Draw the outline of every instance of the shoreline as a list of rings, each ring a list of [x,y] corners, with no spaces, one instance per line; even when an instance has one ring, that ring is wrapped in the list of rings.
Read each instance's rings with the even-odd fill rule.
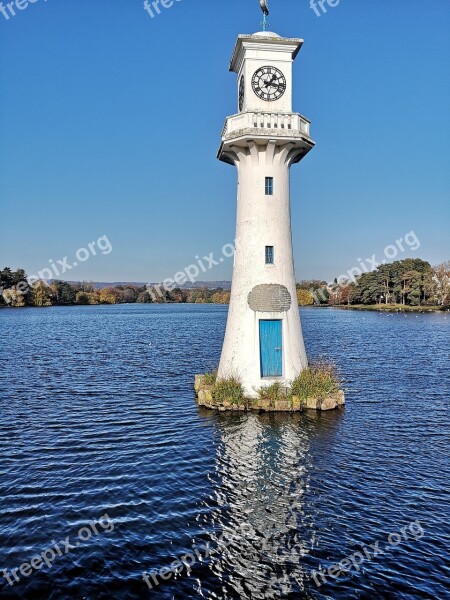
[[[389,312],[418,312],[422,313],[429,312],[450,312],[450,306],[418,306],[379,304],[377,305],[331,305],[324,308],[338,308],[347,310],[366,311]]]
[[[392,312],[416,312],[420,313],[433,312],[450,312],[450,306],[419,306],[397,305],[327,305],[324,304],[320,305],[299,305],[299,309],[337,309],[361,311]],[[87,304],[58,304],[47,306],[34,306],[30,305],[22,306],[16,306],[0,305],[0,309],[12,309],[14,310],[28,308],[48,309],[52,308],[61,307],[73,308],[78,307],[101,306],[121,306],[134,304],[143,306],[148,305],[157,305],[157,306],[182,304],[187,305],[198,305],[229,306],[229,303],[199,302],[174,302],[152,303],[145,303],[129,302],[127,303],[109,303]]]

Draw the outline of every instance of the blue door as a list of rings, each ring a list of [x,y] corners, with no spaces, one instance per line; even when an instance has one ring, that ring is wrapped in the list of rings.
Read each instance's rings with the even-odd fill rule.
[[[282,320],[259,320],[261,377],[273,377],[282,376]]]

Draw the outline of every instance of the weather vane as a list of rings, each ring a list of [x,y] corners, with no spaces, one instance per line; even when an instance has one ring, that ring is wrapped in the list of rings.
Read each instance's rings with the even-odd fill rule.
[[[267,20],[268,14],[269,16],[268,0],[260,0],[260,3],[261,9],[263,13],[263,20],[261,23],[262,27],[265,32],[270,24]]]

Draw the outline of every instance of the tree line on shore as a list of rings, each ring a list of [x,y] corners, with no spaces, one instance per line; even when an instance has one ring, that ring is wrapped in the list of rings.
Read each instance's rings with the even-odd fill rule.
[[[414,307],[425,306],[450,306],[450,260],[434,267],[421,259],[407,259],[380,265],[374,270],[362,274],[353,280],[347,279],[339,281],[335,279],[331,285],[323,281],[304,281],[296,285],[299,304],[304,306],[316,304],[339,306],[340,305],[398,305]]]
[[[27,276],[23,268],[13,272],[10,268],[6,267],[0,271],[0,305],[15,307],[34,306],[38,307],[80,305],[116,304],[131,303],[204,303],[225,304],[229,302],[230,292],[222,288],[210,289],[206,287],[187,289],[176,288],[171,291],[166,291],[159,286],[155,288],[126,284],[95,289],[92,283],[83,282],[79,283],[71,283],[64,281],[56,281],[48,282],[39,280],[30,285],[27,280]]]
[[[318,280],[303,281],[297,284],[297,298],[299,306],[318,305],[329,305],[333,306],[350,305],[396,304],[413,307],[422,306],[446,306],[450,304],[450,260],[433,268],[428,262],[418,259],[405,259],[391,263],[379,265],[375,270],[364,273],[354,280],[335,281],[331,284]],[[156,288],[127,284],[106,287],[96,290],[91,283],[71,283],[63,281],[48,282],[39,280],[30,285],[23,269],[13,271],[6,266],[0,273],[0,306],[21,307],[25,306],[84,305],[133,303],[200,303],[229,304],[230,292],[221,288],[198,287],[189,289],[179,288],[167,291],[158,286]]]

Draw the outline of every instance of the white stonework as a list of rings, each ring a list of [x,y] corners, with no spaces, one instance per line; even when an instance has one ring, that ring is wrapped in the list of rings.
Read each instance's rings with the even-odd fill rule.
[[[255,389],[275,381],[290,382],[307,364],[297,302],[291,232],[290,203],[290,166],[301,160],[314,145],[309,135],[309,120],[292,111],[292,64],[304,40],[284,38],[270,32],[261,32],[253,35],[239,36],[233,54],[230,69],[238,74],[238,86],[244,76],[242,109],[239,113],[228,118],[224,128],[218,158],[237,167],[238,174],[236,247],[230,304],[226,331],[218,373],[219,378],[235,375],[241,379],[248,397],[257,397]],[[277,377],[262,377],[260,352],[259,320],[282,320],[282,373]],[[270,101],[258,97],[251,86],[254,72],[264,66],[272,66],[283,73],[287,88],[280,98]],[[266,301],[264,294],[267,288],[267,307],[277,310],[257,313],[249,306],[249,296],[253,289],[250,305],[261,308]],[[274,246],[274,264],[265,264],[265,246]],[[266,177],[273,177],[273,195],[265,195]],[[286,288],[291,296],[291,303],[286,302]],[[269,90],[277,90],[275,83]],[[281,304],[276,308],[279,297]]]

